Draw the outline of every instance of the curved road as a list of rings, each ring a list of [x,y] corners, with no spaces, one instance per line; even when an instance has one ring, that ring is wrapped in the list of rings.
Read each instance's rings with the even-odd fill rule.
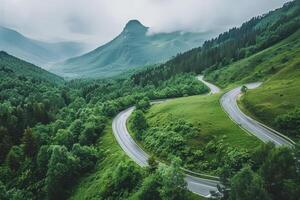
[[[208,82],[203,79],[204,77],[203,75],[199,75],[198,77],[197,75],[197,79],[202,82],[207,86],[209,87],[210,91],[209,95],[210,94],[215,94],[220,92],[220,88]]]
[[[276,131],[266,126],[244,114],[239,108],[237,103],[237,99],[241,93],[241,87],[238,87],[224,94],[220,100],[220,102],[223,108],[230,118],[242,128],[248,132],[252,134],[264,142],[272,142],[277,146],[285,145],[286,146],[292,147],[294,142],[292,140]],[[260,83],[253,83],[249,84],[244,85],[249,89],[253,89],[258,87],[262,84]]]
[[[114,118],[112,123],[113,133],[117,141],[126,154],[140,166],[144,167],[148,165],[148,161],[149,155],[142,150],[136,143],[130,135],[126,126],[127,125],[127,121],[129,117],[135,108],[136,107],[131,107],[121,112]],[[187,183],[187,188],[191,191],[199,195],[206,197],[210,197],[210,191],[217,191],[217,186],[220,182],[216,181],[197,177],[189,175],[185,175],[185,179]],[[211,90],[210,94],[218,93],[220,90],[219,88],[203,80],[203,76],[198,76],[197,79],[201,81],[208,86]],[[158,100],[151,103],[159,103],[167,100]]]
[[[241,86],[230,91],[223,95],[220,101],[222,106],[225,111],[233,121],[237,123],[245,130],[251,133],[256,136],[264,142],[271,141],[278,145],[284,145],[291,146],[293,142],[286,137],[277,132],[247,116],[239,110],[237,103],[237,99],[241,92]],[[148,165],[147,161],[150,156],[142,150],[135,142],[130,135],[126,126],[129,117],[135,108],[131,107],[121,112],[114,118],[112,123],[113,133],[122,149],[124,150],[127,155],[139,165],[143,167]],[[219,182],[212,180],[197,177],[189,175],[186,175],[185,178],[189,190],[195,193],[205,197],[210,197],[210,191],[217,191],[217,187],[216,187]],[[209,94],[219,93],[220,89],[216,86],[203,80],[203,76],[198,76],[197,79],[202,82],[212,90]],[[250,89],[258,87],[261,83],[255,83],[251,84],[245,85]],[[162,101],[155,101],[151,103],[158,103]]]

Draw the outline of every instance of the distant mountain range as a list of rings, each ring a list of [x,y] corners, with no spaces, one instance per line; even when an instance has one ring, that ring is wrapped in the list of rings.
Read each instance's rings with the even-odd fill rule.
[[[66,59],[72,57],[82,54],[84,49],[84,45],[79,43],[71,42],[65,42],[49,43],[31,39],[14,30],[0,26],[0,50],[4,51],[10,54],[27,61],[43,67],[44,68],[51,63],[61,61]]]
[[[49,70],[59,75],[70,78],[89,77],[95,78],[102,77],[109,77],[117,75],[127,71],[135,69],[142,66],[155,64],[163,62],[169,59],[177,54],[202,45],[204,41],[212,37],[213,33],[200,33],[180,32],[149,34],[148,32],[149,28],[144,26],[138,20],[131,20],[126,25],[122,32],[114,39],[105,45],[101,46],[90,52],[81,56],[69,59],[55,65]]]
[[[52,83],[57,83],[61,84],[64,82],[63,78],[62,78],[43,69],[30,63],[15,57],[3,51],[0,51],[0,76],[4,74],[1,74],[2,71],[10,73],[12,73],[15,75],[24,77],[29,78],[33,78],[37,80],[46,81]]]

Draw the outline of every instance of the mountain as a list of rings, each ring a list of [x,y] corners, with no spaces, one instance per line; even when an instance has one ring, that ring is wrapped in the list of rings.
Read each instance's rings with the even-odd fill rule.
[[[261,16],[255,17],[247,22],[243,23],[241,27],[232,29],[219,35],[219,36],[206,42],[200,47],[186,52],[177,56],[160,66],[154,68],[150,68],[141,72],[137,73],[132,76],[133,81],[137,84],[147,85],[148,83],[155,84],[163,80],[165,80],[178,73],[187,72],[204,73],[209,74],[214,71],[219,70],[221,71],[229,65],[237,61],[251,56],[272,46],[293,34],[300,28],[300,0],[287,3],[282,7]],[[233,75],[232,71],[225,71],[227,72],[226,76],[231,76],[231,80],[237,79],[241,76]],[[211,80],[216,80],[219,78],[219,74],[215,74],[215,77],[211,78]]]
[[[4,71],[2,72],[12,73],[17,76],[20,76],[28,78],[32,78],[38,80],[46,81],[52,83],[57,83],[59,84],[64,82],[64,80],[60,77],[45,70],[32,64],[15,57],[10,55],[4,51],[0,51],[0,72]]]
[[[49,43],[31,39],[25,36],[14,30],[10,29],[0,26],[0,50],[5,51],[17,57],[40,66],[46,66],[51,63],[56,62],[60,60],[64,60],[71,57],[78,55],[82,53],[84,49],[84,45],[79,43],[71,42],[67,42]]]
[[[79,77],[109,77],[120,74],[128,70],[131,70],[141,66],[149,65],[163,62],[179,53],[201,45],[204,41],[212,35],[211,33],[189,33],[179,32],[165,33],[149,34],[148,32],[149,28],[144,26],[138,20],[131,20],[126,25],[122,32],[114,39],[108,43],[88,53],[81,56],[69,59],[62,63],[57,64],[55,67],[50,69],[53,72],[63,76],[72,78]]]

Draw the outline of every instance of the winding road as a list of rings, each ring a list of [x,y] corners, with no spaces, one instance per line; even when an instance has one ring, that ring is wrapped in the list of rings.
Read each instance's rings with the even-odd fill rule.
[[[241,92],[241,87],[238,87],[224,94],[221,99],[220,102],[224,110],[229,116],[233,121],[240,125],[240,127],[247,131],[256,136],[264,142],[271,141],[278,145],[283,145],[292,146],[292,141],[288,138],[275,131],[268,127],[245,115],[239,108],[237,104],[237,99]],[[113,133],[117,141],[126,154],[140,166],[144,167],[148,165],[148,161],[149,155],[140,148],[130,135],[126,126],[129,117],[135,108],[136,107],[131,107],[121,112],[114,118],[112,123]],[[219,182],[214,180],[193,176],[186,174],[185,176],[185,180],[187,183],[187,187],[190,191],[202,196],[206,197],[210,197],[210,191],[217,191],[217,186]],[[210,83],[203,80],[203,76],[197,76],[197,79],[203,83],[210,88],[210,94],[215,94],[220,92],[220,89],[216,86]],[[245,85],[250,89],[258,87],[261,83],[255,83],[251,84]],[[155,101],[151,103],[157,103],[162,102],[167,100],[161,101]]]
[[[210,91],[209,95],[210,94],[215,94],[220,92],[220,88],[204,80],[204,76],[203,75],[199,75],[198,77],[197,75],[197,79],[202,82],[208,87],[209,87]]]
[[[114,118],[112,123],[113,133],[117,141],[126,154],[141,167],[145,167],[148,165],[148,161],[149,155],[140,148],[133,139],[130,134],[126,126],[127,125],[127,121],[129,117],[135,108],[136,107],[131,107],[121,112]],[[220,183],[217,181],[208,179],[200,178],[185,174],[185,180],[187,183],[187,188],[191,191],[199,195],[206,197],[210,197],[210,191],[218,191],[216,186]],[[208,94],[212,94],[220,92],[219,88],[209,83],[205,82],[205,83],[212,91]],[[203,76],[198,76],[197,79],[204,83]],[[152,102],[154,103],[161,103],[167,100],[157,101]]]
[[[130,135],[126,126],[127,121],[134,109],[134,107],[130,107],[117,115],[114,119],[112,125],[114,135],[118,142],[121,147],[129,157],[139,165],[139,166],[144,167],[148,166],[148,162],[149,155],[142,150],[136,143]],[[187,185],[188,189],[193,192],[202,196],[210,197],[210,191],[217,191],[216,185],[217,187],[218,182],[213,180],[205,179],[189,175],[186,175],[185,178]]]
[[[292,147],[294,143],[292,140],[267,126],[262,124],[246,115],[240,110],[238,106],[237,101],[238,98],[241,93],[241,87],[238,87],[224,94],[221,99],[220,102],[223,108],[230,118],[242,128],[248,132],[252,134],[264,142],[272,142],[277,146],[285,145],[286,146]],[[258,87],[262,84],[260,83],[253,83],[249,84],[244,85],[249,89],[253,89]]]

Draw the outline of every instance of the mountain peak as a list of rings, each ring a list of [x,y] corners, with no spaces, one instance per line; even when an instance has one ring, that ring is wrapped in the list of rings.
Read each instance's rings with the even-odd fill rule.
[[[148,27],[145,27],[140,21],[136,20],[131,20],[129,21],[128,21],[124,29],[124,31],[131,32],[146,32],[148,29]]]
[[[5,51],[1,50],[0,52],[0,56],[5,56],[10,55]]]

